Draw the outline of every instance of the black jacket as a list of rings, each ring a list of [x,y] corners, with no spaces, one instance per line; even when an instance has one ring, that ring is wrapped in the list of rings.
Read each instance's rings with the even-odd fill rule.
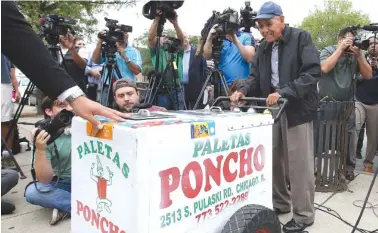
[[[62,62],[61,67],[65,65],[67,70],[66,71],[74,80],[79,87],[84,91],[86,91],[86,84],[87,84],[86,80],[88,80],[87,76],[85,74],[85,68],[81,68],[77,65],[72,56],[72,52],[71,51],[67,51],[67,52],[64,56],[64,65]],[[78,54],[79,50],[79,49],[77,48],[75,49]]]
[[[320,61],[317,49],[313,43],[309,33],[302,30],[285,26],[282,39],[279,42],[279,80],[280,88],[279,92],[282,98],[287,98],[289,102],[286,110],[286,114],[288,119],[288,127],[292,127],[312,121],[316,118],[316,114],[319,102],[317,91],[317,80],[321,75]],[[238,88],[243,94],[253,96],[266,98],[273,91],[271,87],[271,61],[272,43],[263,41],[260,46],[256,57],[252,63],[252,73],[249,78],[240,84]]]
[[[46,95],[53,99],[55,99],[66,90],[76,85],[75,81],[59,66],[58,62],[53,59],[48,50],[39,37],[34,31],[23,15],[19,11],[14,1],[2,1],[1,4],[1,37],[2,53],[18,68]]]
[[[203,56],[197,56],[195,55],[197,50],[196,47],[192,46],[191,49],[190,53],[189,70],[188,72],[189,80],[188,84],[185,85],[185,100],[188,101],[196,101],[199,95],[205,81],[205,76],[206,62]]]

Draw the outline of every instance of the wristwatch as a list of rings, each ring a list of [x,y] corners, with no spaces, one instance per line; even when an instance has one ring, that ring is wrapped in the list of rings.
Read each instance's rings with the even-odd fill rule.
[[[85,96],[84,92],[81,89],[77,88],[79,89],[75,89],[66,99],[66,101],[70,104],[79,97],[81,96]]]

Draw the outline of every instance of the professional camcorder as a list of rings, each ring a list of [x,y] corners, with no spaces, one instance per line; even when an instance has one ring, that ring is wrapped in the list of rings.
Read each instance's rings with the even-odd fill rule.
[[[126,32],[132,32],[132,26],[125,25],[121,24],[118,24],[118,20],[109,19],[105,17],[106,24],[105,26],[110,29],[105,32],[106,33],[100,32],[97,37],[105,41],[102,45],[102,47],[103,57],[107,57],[109,58],[109,62],[114,62],[115,54],[117,51],[116,42],[120,42],[124,40],[125,35],[123,34]]]
[[[172,19],[176,16],[176,12],[175,11],[183,5],[184,1],[149,1],[143,6],[143,10],[142,12],[144,16],[148,19],[153,20],[156,16],[157,10],[161,10],[162,12],[162,16],[168,19]]]
[[[215,28],[216,36],[213,40],[213,45],[212,49],[213,57],[215,61],[219,61],[222,48],[223,41],[227,34],[236,33],[240,27],[239,22],[238,12],[229,8],[228,8],[221,13],[214,10],[211,17],[206,22],[204,27],[201,31],[201,46],[197,51],[196,56],[202,55],[204,45],[212,27],[217,23],[217,27]]]
[[[225,36],[226,34],[235,33],[240,28],[239,21],[239,17],[238,12],[230,8],[227,8],[223,13],[215,12],[214,15],[215,16],[213,25],[215,24],[219,25],[215,28],[217,36]]]
[[[166,37],[169,39],[165,42],[164,42],[163,46],[162,46],[164,50],[170,52],[168,53],[173,53],[177,52],[181,45],[181,40],[178,39],[173,37]]]
[[[46,42],[51,45],[57,45],[59,42],[59,37],[60,35],[64,36],[68,34],[69,31],[72,35],[76,35],[71,25],[76,25],[77,21],[71,18],[67,17],[60,16],[53,14],[48,14],[46,15],[41,15],[40,18],[40,31],[39,33],[40,37],[45,38]]]
[[[105,17],[106,24],[105,26],[110,29],[104,34],[99,33],[98,36],[99,38],[104,40],[105,42],[110,44],[114,44],[118,41],[123,41],[124,39],[124,32],[132,32],[132,26],[125,25],[121,24],[118,24],[118,20],[109,19]]]
[[[378,28],[376,25],[375,28],[371,25],[362,26],[358,25],[357,26],[353,26],[345,27],[350,31],[352,31],[355,36],[355,38],[353,42],[353,46],[355,46],[362,50],[367,50],[369,47],[369,40],[363,40],[362,41],[361,36],[358,35],[358,31],[360,30],[369,31],[373,31],[373,29],[376,29],[378,32]]]
[[[255,17],[257,16],[257,12],[252,10],[250,3],[250,1],[246,1],[245,4],[245,8],[240,10],[240,27],[242,27],[244,28],[244,32],[250,32],[250,28],[253,27],[255,27]]]
[[[59,114],[52,118],[42,120],[35,123],[35,127],[39,128],[38,129],[35,134],[35,138],[42,130],[45,130],[50,135],[50,139],[48,140],[47,145],[51,143],[65,132],[65,129],[71,125],[72,119],[75,115],[73,113],[64,109],[59,113]]]

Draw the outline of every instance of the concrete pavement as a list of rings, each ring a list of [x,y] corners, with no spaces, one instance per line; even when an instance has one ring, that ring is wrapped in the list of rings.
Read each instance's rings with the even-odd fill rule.
[[[50,226],[49,221],[51,217],[51,210],[31,205],[26,202],[23,195],[25,186],[31,181],[30,168],[31,160],[30,151],[16,155],[17,160],[28,179],[20,180],[18,185],[6,195],[1,198],[16,205],[16,210],[13,214],[2,216],[1,225],[1,232],[8,233],[39,233],[43,232],[56,233],[66,233],[70,232],[70,220],[66,220],[57,224],[56,226]],[[347,221],[354,225],[361,209],[352,204],[358,200],[364,200],[373,176],[371,174],[359,173],[354,181],[350,182],[348,186],[349,190],[341,193],[316,193],[315,200],[316,203],[332,209],[336,211]],[[351,232],[352,228],[334,217],[321,211],[317,210],[315,223],[312,227],[308,228],[308,232],[313,233],[324,233],[333,232],[344,233]],[[378,229],[378,218],[371,208],[366,208],[359,227],[370,231]],[[378,181],[376,181],[369,202],[373,205],[378,206]],[[25,136],[29,138],[33,126],[29,125],[19,125],[21,137]],[[27,118],[21,118],[18,122],[25,122],[34,123],[43,117],[29,117]],[[291,214],[280,216],[281,223],[285,223],[291,219]],[[362,201],[354,204],[362,205]],[[378,215],[378,207],[374,210]]]

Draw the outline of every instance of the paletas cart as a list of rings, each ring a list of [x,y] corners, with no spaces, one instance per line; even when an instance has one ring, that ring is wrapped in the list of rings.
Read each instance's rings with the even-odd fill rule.
[[[281,233],[279,221],[272,208],[272,125],[274,121],[271,114],[223,111],[215,106],[208,110],[164,112],[149,112],[143,109],[126,122],[118,123],[104,121],[104,129],[94,137],[90,135],[92,125],[79,117],[74,118],[71,130],[72,137],[72,233],[110,232],[117,233],[222,233],[241,232],[260,233]],[[265,99],[248,98],[243,100],[265,101]],[[277,117],[282,113],[282,107]]]

